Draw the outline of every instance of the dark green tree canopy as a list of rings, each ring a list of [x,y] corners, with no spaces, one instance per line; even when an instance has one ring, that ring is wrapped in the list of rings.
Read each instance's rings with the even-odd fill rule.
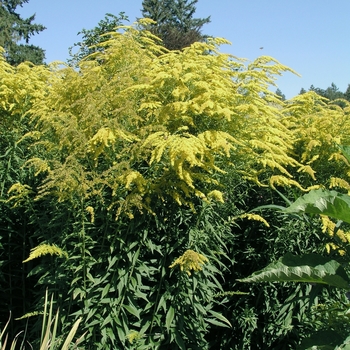
[[[192,18],[196,10],[195,4],[199,1],[195,0],[190,1],[186,0],[144,0],[142,3],[142,15],[157,22],[157,23],[149,28],[151,32],[160,37],[163,41],[165,47],[171,50],[181,49],[188,46],[197,41],[202,41],[207,37],[200,32],[203,25],[210,22],[210,17],[204,18]]]
[[[44,60],[45,56],[44,50],[39,47],[32,45],[28,45],[30,38],[34,35],[46,29],[43,25],[32,23],[35,19],[35,15],[30,16],[29,18],[24,19],[15,11],[18,6],[22,7],[24,3],[28,3],[28,0],[2,0],[0,3],[0,44],[5,50],[6,61],[13,65],[17,65],[24,61],[30,61],[36,64],[42,64]],[[20,43],[22,41],[26,44]]]

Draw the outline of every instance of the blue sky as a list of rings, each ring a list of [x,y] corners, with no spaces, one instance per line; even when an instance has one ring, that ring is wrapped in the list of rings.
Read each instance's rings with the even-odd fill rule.
[[[211,23],[204,26],[202,33],[227,39],[233,44],[223,46],[221,51],[252,60],[261,55],[271,56],[298,72],[302,78],[287,72],[277,80],[278,86],[288,99],[297,95],[302,87],[307,89],[312,85],[326,89],[333,81],[343,93],[350,82],[350,0],[270,0],[266,1],[258,0],[198,0],[195,17],[204,17],[211,16]],[[30,43],[37,45],[46,50],[46,62],[58,60],[65,61],[68,57],[68,48],[80,39],[76,34],[82,29],[92,29],[108,13],[117,14],[123,11],[129,16],[130,22],[141,16],[142,0],[62,0],[58,1],[38,0],[31,0],[17,11],[25,17],[36,14],[36,22],[45,25],[48,29],[33,37]]]

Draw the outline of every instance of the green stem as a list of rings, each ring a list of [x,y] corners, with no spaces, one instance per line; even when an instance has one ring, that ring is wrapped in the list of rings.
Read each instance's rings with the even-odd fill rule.
[[[81,242],[81,252],[83,264],[83,279],[84,293],[84,297],[86,293],[86,283],[87,269],[85,249],[86,248],[85,243],[85,224],[84,205],[84,200],[82,200],[81,203],[81,209],[82,225],[81,236],[80,234]]]

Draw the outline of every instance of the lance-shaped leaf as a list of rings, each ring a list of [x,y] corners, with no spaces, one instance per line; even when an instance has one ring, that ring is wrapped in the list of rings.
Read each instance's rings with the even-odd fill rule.
[[[337,191],[331,191],[321,189],[313,190],[299,198],[287,208],[282,211],[288,213],[306,213],[321,214],[329,216],[336,219],[341,220],[345,222],[350,223],[350,196],[345,194],[338,193]]]
[[[350,280],[342,266],[335,260],[315,254],[309,254],[301,256],[295,256],[290,253],[288,253],[276,262],[269,265],[262,270],[255,272],[250,276],[238,281],[245,282],[301,282],[325,284],[336,287],[345,289],[349,289]]]

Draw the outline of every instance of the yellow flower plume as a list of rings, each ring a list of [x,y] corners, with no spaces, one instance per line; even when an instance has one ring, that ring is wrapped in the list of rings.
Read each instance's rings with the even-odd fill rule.
[[[175,260],[172,265],[168,267],[173,268],[177,265],[179,265],[181,271],[185,271],[190,277],[191,274],[191,270],[195,271],[201,271],[202,269],[202,265],[207,262],[209,261],[205,256],[192,250],[187,250],[184,254]]]

